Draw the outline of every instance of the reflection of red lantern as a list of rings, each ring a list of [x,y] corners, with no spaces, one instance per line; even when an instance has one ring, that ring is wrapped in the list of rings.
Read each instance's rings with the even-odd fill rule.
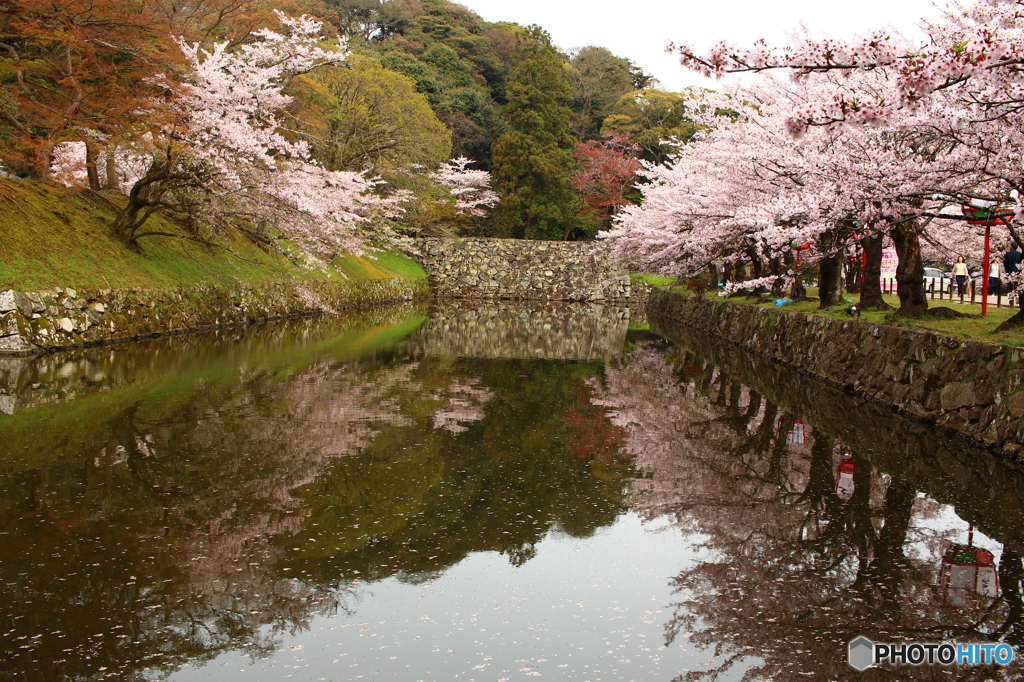
[[[852,458],[846,458],[837,468],[835,493],[841,500],[846,501],[851,499],[855,488],[854,481],[854,474],[855,466]]]
[[[993,554],[987,550],[968,545],[950,544],[943,557],[939,574],[938,583],[943,604],[955,608],[963,608],[969,605],[974,595],[989,598],[997,598],[1000,594],[998,573]]]
[[[803,444],[805,441],[805,431],[804,424],[800,418],[797,418],[791,430],[787,436],[786,444]]]

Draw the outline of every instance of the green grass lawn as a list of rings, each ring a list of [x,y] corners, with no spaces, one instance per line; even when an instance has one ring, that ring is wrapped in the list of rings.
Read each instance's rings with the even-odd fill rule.
[[[996,327],[1019,311],[1019,308],[997,307],[993,304],[988,305],[987,317],[981,317],[981,304],[962,304],[948,300],[929,299],[929,310],[945,307],[968,316],[950,319],[931,318],[927,315],[921,319],[895,318],[892,312],[900,305],[896,295],[883,295],[883,299],[893,307],[891,311],[866,310],[861,313],[861,320],[879,324],[923,329],[945,335],[982,341],[1020,346],[1024,346],[1024,329],[1020,328],[1005,332],[995,333]],[[818,292],[816,288],[807,288],[808,300],[791,302],[777,308],[772,300],[760,303],[755,299],[738,297],[726,299],[730,302],[826,316],[843,320],[852,319],[846,312],[847,303],[823,310],[819,309]],[[688,295],[694,294],[683,286],[675,286],[671,291]],[[859,295],[847,293],[845,299],[851,302],[859,301]],[[714,297],[716,293],[712,292],[707,296]]]
[[[661,286],[673,284],[679,279],[674,276],[667,276],[642,273],[630,273],[630,278],[631,282],[641,282]]]
[[[47,184],[0,177],[0,289],[11,288],[27,291],[59,286],[113,288],[157,288],[211,283],[256,282],[291,280],[418,278],[426,276],[422,269],[408,257],[396,251],[377,253],[372,258],[349,255],[340,256],[326,269],[303,268],[275,250],[264,250],[239,234],[226,236],[221,246],[211,247],[177,238],[159,236],[142,238],[139,250],[132,250],[109,233],[116,204],[124,198],[112,193],[96,194]],[[178,224],[156,213],[144,229],[183,234]]]

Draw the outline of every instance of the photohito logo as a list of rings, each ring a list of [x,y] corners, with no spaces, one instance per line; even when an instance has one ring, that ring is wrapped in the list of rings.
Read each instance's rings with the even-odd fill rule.
[[[876,643],[861,635],[848,643],[848,660],[850,665],[861,672],[871,666],[884,664],[897,665],[903,664],[916,665],[928,664],[951,665],[980,665],[987,664],[1008,665],[1014,658],[1014,649],[1008,644],[971,643],[965,644],[954,642],[930,643],[909,642],[893,643]]]

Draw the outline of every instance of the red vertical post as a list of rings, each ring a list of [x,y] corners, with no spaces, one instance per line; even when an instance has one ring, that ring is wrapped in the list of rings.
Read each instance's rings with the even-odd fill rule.
[[[991,229],[990,225],[986,225],[985,233],[984,254],[982,278],[982,317],[987,316],[989,271],[990,265],[990,233]]]

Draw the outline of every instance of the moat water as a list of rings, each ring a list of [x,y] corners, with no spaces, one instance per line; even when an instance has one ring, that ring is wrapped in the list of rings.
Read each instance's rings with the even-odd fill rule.
[[[22,359],[0,359],[0,680],[214,680],[587,681],[931,679],[1018,679],[1021,665],[886,665],[859,672],[847,663],[847,643],[862,634],[876,642],[1004,642],[1016,647],[1024,638],[1024,476],[995,456],[701,336],[644,323],[623,309],[598,305],[398,306]]]

